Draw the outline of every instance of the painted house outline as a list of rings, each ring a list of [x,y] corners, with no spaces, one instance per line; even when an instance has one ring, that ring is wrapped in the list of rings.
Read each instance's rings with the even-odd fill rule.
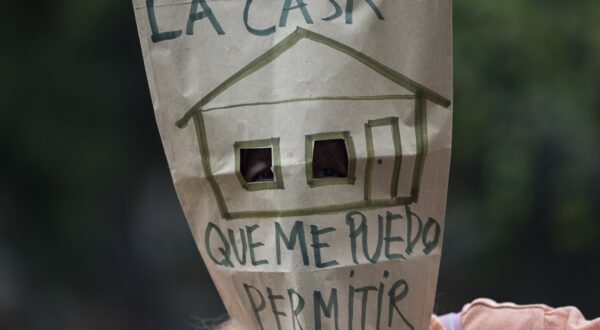
[[[194,121],[204,173],[215,196],[222,217],[228,220],[247,218],[267,218],[299,216],[332,213],[351,210],[390,207],[418,202],[421,179],[428,148],[427,127],[427,100],[447,109],[451,104],[449,100],[428,88],[410,79],[359,51],[323,35],[298,27],[295,31],[219,85],[192,107],[176,124],[180,128],[185,128],[189,121]],[[221,189],[213,173],[204,116],[205,112],[246,107],[317,101],[336,101],[334,100],[353,101],[404,100],[414,100],[415,131],[417,152],[411,188],[409,197],[397,197],[396,185],[391,185],[390,199],[380,200],[371,198],[371,177],[375,159],[373,152],[373,141],[370,137],[373,128],[389,125],[392,129],[395,148],[400,148],[398,132],[398,118],[390,117],[372,120],[364,124],[367,141],[367,160],[365,174],[364,200],[360,201],[313,207],[302,208],[252,211],[254,210],[230,212]],[[297,98],[259,102],[240,103],[213,107],[208,106],[213,100],[237,83],[275,60],[292,48],[302,40],[309,40],[324,45],[349,56],[388,80],[412,93],[408,95],[328,96]],[[395,171],[391,182],[397,182],[403,154],[396,149]],[[277,182],[272,189],[284,189],[283,182]],[[308,159],[306,166],[308,175],[310,162]],[[276,173],[279,165],[275,162],[274,169]],[[269,142],[264,140],[259,143]],[[240,174],[236,173],[239,179]]]

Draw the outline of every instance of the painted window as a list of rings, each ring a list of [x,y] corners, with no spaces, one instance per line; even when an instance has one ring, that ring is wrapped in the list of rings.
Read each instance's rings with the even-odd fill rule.
[[[279,189],[284,189],[284,184],[280,164],[280,159],[279,138],[271,138],[271,139],[248,141],[236,142],[234,145],[236,165],[236,175],[240,183],[245,190],[252,191]]]
[[[355,180],[356,157],[353,140],[348,132],[334,132],[330,133],[323,133],[306,136],[306,170],[307,182],[310,187],[345,184],[354,184]]]

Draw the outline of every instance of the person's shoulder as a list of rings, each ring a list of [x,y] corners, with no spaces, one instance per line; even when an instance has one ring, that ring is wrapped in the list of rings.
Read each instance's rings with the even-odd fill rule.
[[[566,329],[595,330],[600,330],[600,319],[589,321],[586,320],[581,312],[576,307],[569,307],[553,308],[543,304],[519,305],[512,303],[498,303],[489,299],[478,299],[464,307],[461,313],[461,320],[462,330],[488,329],[492,330],[496,329],[535,330],[559,330]]]

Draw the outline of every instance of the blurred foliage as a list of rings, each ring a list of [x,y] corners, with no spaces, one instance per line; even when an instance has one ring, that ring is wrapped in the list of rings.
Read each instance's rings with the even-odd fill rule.
[[[4,32],[0,65],[0,329],[190,329],[194,318],[217,317],[224,312],[200,259],[176,199],[154,121],[131,4],[127,1],[60,0],[39,3],[9,2],[4,5],[0,28]],[[458,311],[464,303],[481,296],[521,303],[541,302],[552,305],[576,305],[589,317],[600,317],[600,306],[595,299],[600,295],[600,151],[600,2],[596,0],[563,1],[521,0],[487,1],[455,0],[455,138],[444,252],[438,292],[438,312]]]
[[[595,279],[600,277],[600,188],[600,147],[600,57],[600,1],[562,1],[510,0],[498,2],[454,0],[455,31],[455,135],[445,246],[438,301],[443,308],[446,301],[453,309],[459,302],[486,295],[499,300],[515,300],[520,303],[541,302],[553,305],[575,304],[590,316],[600,316],[600,310],[594,297],[600,294],[600,288]]]
[[[10,43],[0,54],[0,95],[2,102],[0,117],[0,267],[0,329],[188,329],[193,317],[211,317],[225,312],[205,270],[177,201],[154,120],[131,3],[127,1],[79,1],[45,2],[35,5],[17,2],[7,3],[0,25],[8,33],[4,41]]]

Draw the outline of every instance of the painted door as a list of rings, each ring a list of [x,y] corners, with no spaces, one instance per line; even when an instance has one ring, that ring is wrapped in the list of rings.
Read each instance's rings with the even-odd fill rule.
[[[367,149],[368,155],[365,178],[365,200],[369,201],[374,200],[388,200],[395,199],[398,195],[398,183],[401,166],[402,156],[401,144],[398,120],[397,116],[375,120],[372,120],[365,124]]]

